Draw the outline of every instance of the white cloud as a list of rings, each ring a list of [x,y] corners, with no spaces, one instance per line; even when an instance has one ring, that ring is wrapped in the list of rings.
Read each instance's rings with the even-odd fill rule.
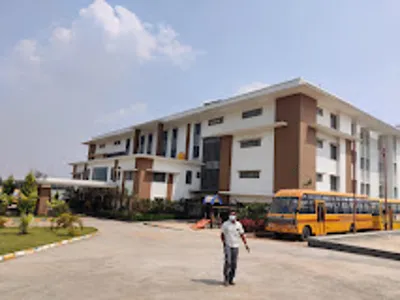
[[[138,116],[142,116],[142,117],[148,113],[147,108],[148,108],[146,103],[142,102],[137,102],[125,108],[121,108],[111,113],[105,114],[103,115],[99,118],[95,120],[95,123],[102,124],[114,123],[123,120],[121,119],[133,118],[137,118]]]
[[[68,174],[67,162],[83,158],[86,151],[79,148],[80,142],[91,136],[118,127],[128,126],[143,119],[147,114],[147,105],[135,99],[135,78],[139,77],[145,63],[162,60],[178,67],[187,67],[195,58],[198,53],[192,47],[181,42],[177,33],[169,25],[144,23],[135,13],[121,6],[113,7],[103,0],[96,0],[87,7],[79,10],[79,15],[69,26],[57,27],[44,39],[29,38],[19,41],[11,52],[0,59],[0,139],[2,145],[0,149],[0,175],[6,176],[11,172],[20,177],[31,168],[40,169],[51,175]]]
[[[252,83],[242,86],[237,90],[237,94],[243,94],[247,93],[264,88],[268,86],[269,85],[261,82],[252,82]]]

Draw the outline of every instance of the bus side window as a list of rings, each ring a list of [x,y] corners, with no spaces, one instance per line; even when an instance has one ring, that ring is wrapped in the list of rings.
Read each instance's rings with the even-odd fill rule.
[[[300,212],[301,213],[307,214],[311,214],[315,213],[315,207],[314,200],[310,198],[313,198],[311,197],[310,197],[306,195],[306,196],[303,197],[301,201]]]
[[[337,205],[337,213],[342,214],[343,214],[343,207],[344,197],[337,197],[336,203]]]

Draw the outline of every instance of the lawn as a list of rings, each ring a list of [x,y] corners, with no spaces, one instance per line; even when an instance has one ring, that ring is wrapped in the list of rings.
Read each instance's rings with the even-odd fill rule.
[[[71,238],[73,238],[68,234],[66,229],[61,229],[54,231],[47,227],[34,227],[30,228],[29,233],[25,235],[20,235],[18,228],[12,227],[10,228],[0,228],[0,255],[2,255],[13,252],[33,248],[42,245],[49,244]],[[84,235],[92,233],[97,231],[97,229],[92,227],[84,227],[81,234]]]

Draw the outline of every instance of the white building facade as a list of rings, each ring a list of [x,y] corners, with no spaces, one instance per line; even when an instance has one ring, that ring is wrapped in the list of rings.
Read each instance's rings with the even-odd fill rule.
[[[387,176],[387,190],[389,198],[397,198],[400,180],[396,170],[400,146],[400,130],[367,114],[329,93],[301,79],[296,79],[232,98],[213,102],[191,110],[96,137],[85,143],[89,148],[87,160],[73,163],[73,178],[116,182],[125,193],[132,194],[140,198],[177,200],[198,197],[209,194],[218,194],[229,202],[253,202],[268,201],[276,191],[282,188],[308,188],[326,191],[353,192],[353,183],[357,193],[367,194],[372,197],[383,197],[385,184],[383,150],[386,154]]]

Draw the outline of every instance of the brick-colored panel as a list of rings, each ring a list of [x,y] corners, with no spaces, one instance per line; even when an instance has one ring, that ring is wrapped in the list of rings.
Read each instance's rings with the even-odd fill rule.
[[[46,215],[48,210],[47,203],[49,201],[51,201],[51,187],[49,186],[43,186],[39,185],[38,188],[38,201],[36,207],[36,214],[41,215]]]
[[[166,199],[170,201],[172,200],[173,185],[173,181],[174,175],[172,174],[168,174],[167,185],[167,195]]]
[[[152,174],[153,173],[145,171],[153,168],[153,159],[143,158],[136,158],[136,167],[137,171],[135,172],[134,181],[134,194],[140,199],[150,199],[151,194]]]
[[[303,94],[297,94],[276,99],[276,105],[275,120],[288,122],[287,126],[275,129],[274,138],[274,191],[287,188],[306,188],[315,189],[316,171],[316,132],[312,127],[316,122],[316,111],[317,105],[316,100]]]
[[[185,159],[187,160],[189,159],[190,147],[190,143],[191,129],[191,125],[189,122],[187,125],[186,132],[186,136],[185,153]]]

